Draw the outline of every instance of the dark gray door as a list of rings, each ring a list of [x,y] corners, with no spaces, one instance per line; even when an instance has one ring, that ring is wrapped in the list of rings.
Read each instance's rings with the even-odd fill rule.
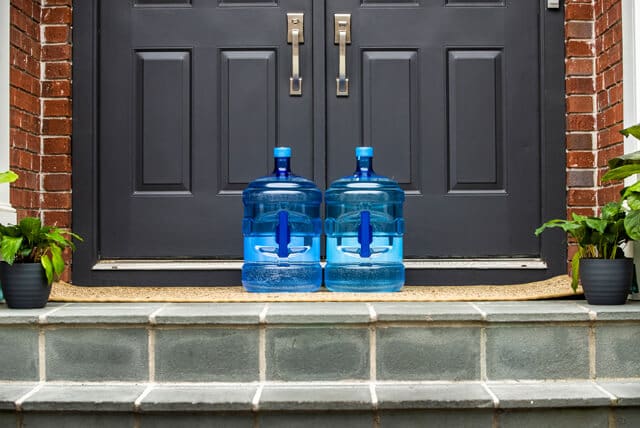
[[[306,40],[300,47],[301,74],[304,82],[302,96],[290,96],[291,48],[286,36],[286,12],[300,12],[311,16],[311,0],[282,0],[278,3],[196,0],[192,1],[131,0],[101,1],[100,67],[99,232],[101,259],[190,258],[240,258],[242,253],[241,219],[242,215],[241,190],[257,175],[265,175],[272,167],[272,149],[276,144],[292,146],[295,154],[294,167],[301,174],[312,176],[313,125],[311,72],[312,20],[305,22]]]
[[[375,148],[374,167],[378,173],[395,177],[407,192],[405,254],[409,258],[435,258],[538,257],[539,242],[532,232],[540,222],[540,130],[538,1],[429,1],[411,2],[392,8],[377,1],[329,0],[327,10],[327,167],[330,180],[353,168],[352,154],[354,143],[371,144]],[[336,13],[351,13],[351,43],[346,46],[346,65],[349,88],[349,97],[336,96],[339,49],[334,37],[334,17]]]
[[[567,271],[561,233],[535,238],[532,231],[545,218],[564,216],[564,116],[563,11],[548,11],[544,0],[253,0],[76,0],[74,6],[74,228],[87,238],[74,258],[74,282],[94,284],[239,284],[242,250],[240,193],[250,180],[271,170],[271,147],[286,144],[294,148],[293,170],[314,180],[321,188],[354,169],[353,148],[368,143],[376,149],[375,170],[398,180],[407,192],[405,249],[408,283],[495,283],[538,279]],[[302,96],[289,95],[293,45],[287,43],[287,13],[304,13],[304,42],[300,47]],[[512,265],[506,270],[431,268],[423,261],[442,259],[534,260],[537,271]],[[336,95],[340,51],[334,32],[337,13],[351,14],[350,43],[345,48],[349,96]],[[137,264],[128,261],[181,261],[193,259],[207,263]]]

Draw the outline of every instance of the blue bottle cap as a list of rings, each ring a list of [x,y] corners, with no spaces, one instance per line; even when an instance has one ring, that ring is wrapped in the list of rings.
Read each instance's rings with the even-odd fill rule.
[[[373,147],[366,146],[362,146],[360,147],[356,147],[355,152],[356,158],[367,157],[373,157]]]
[[[273,153],[274,153],[274,157],[279,158],[290,158],[291,156],[291,148],[289,147],[275,147]]]

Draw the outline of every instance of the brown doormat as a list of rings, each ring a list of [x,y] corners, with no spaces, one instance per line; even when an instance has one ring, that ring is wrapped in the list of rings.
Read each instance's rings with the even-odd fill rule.
[[[314,293],[248,293],[238,286],[232,287],[87,287],[77,286],[62,282],[55,283],[49,301],[68,302],[221,302],[225,303],[236,302],[430,302],[457,301],[493,301],[538,300],[575,296],[570,286],[571,280],[568,276],[562,275],[542,281],[523,284],[507,285],[439,286],[406,286],[398,293],[335,293],[323,289]],[[578,289],[579,295],[583,291]]]

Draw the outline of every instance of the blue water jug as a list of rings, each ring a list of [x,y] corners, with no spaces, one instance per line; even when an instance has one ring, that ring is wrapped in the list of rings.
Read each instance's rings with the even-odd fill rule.
[[[327,262],[325,273],[325,286],[332,291],[351,292],[390,292],[400,290],[404,284],[405,274],[403,262],[403,239],[404,227],[403,212],[404,192],[395,181],[375,173],[372,167],[373,147],[356,147],[357,164],[355,174],[334,181],[326,192],[326,218],[325,223]]]
[[[244,248],[244,264],[242,270],[242,283],[246,290],[253,292],[308,292],[315,291],[320,287],[322,279],[322,271],[320,263],[320,237],[322,226],[320,211],[322,193],[312,181],[291,173],[290,163],[291,149],[287,147],[276,147],[274,151],[275,167],[271,175],[254,180],[243,192],[244,215],[243,224]]]

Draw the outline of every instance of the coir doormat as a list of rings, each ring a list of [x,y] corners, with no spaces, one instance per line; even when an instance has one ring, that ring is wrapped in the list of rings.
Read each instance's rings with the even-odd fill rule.
[[[55,283],[49,301],[68,302],[218,302],[222,303],[245,302],[434,302],[457,301],[494,301],[539,300],[576,296],[570,286],[571,280],[568,276],[562,275],[542,281],[523,284],[505,285],[439,286],[406,286],[398,293],[335,293],[323,289],[314,293],[248,293],[238,286],[232,287],[91,287],[77,286],[62,282]],[[579,295],[583,291],[578,289]]]

